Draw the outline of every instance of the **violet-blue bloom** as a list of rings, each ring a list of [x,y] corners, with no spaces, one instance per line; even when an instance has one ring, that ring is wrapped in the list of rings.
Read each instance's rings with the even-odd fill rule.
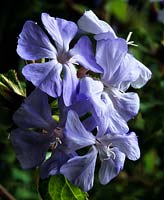
[[[109,133],[101,136],[102,137],[95,136],[90,132],[86,130],[80,121],[78,116],[75,112],[70,110],[68,113],[65,129],[65,141],[70,151],[75,151],[80,149],[84,147],[90,146],[90,150],[86,155],[80,156],[75,156],[67,161],[60,169],[60,173],[64,175],[74,184],[83,189],[83,191],[88,191],[93,187],[95,166],[98,154],[101,162],[99,173],[99,180],[101,184],[106,184],[110,182],[113,178],[117,176],[122,169],[124,165],[125,157],[127,157],[131,160],[135,160],[139,159],[140,155],[140,150],[138,145],[138,141],[136,135],[132,132],[128,134],[123,134],[121,135]]]
[[[102,71],[101,67],[96,63],[90,40],[87,36],[82,36],[74,46],[71,50],[69,47],[70,43],[75,36],[78,29],[75,23],[73,22],[58,18],[54,18],[43,12],[42,17],[42,21],[45,28],[52,38],[55,44],[55,46],[51,43],[47,35],[43,31],[36,23],[32,21],[28,21],[24,24],[23,29],[19,36],[17,49],[17,53],[25,60],[38,60],[44,58],[49,60],[43,63],[34,63],[26,65],[23,69],[22,72],[26,79],[32,82],[34,85],[53,97],[59,97],[62,93],[63,95],[64,102],[67,106],[71,105],[73,99],[76,92],[78,81],[76,74],[76,69],[74,64],[79,64],[89,70],[96,72],[101,73]]]
[[[149,69],[136,59],[130,54],[128,52],[128,48],[127,43],[124,39],[120,38],[115,38],[117,39],[113,39],[101,40],[97,41],[96,54],[96,60],[99,65],[104,69],[104,71],[101,77],[101,79],[106,86],[110,88],[117,88],[122,91],[126,91],[129,87],[130,85],[135,88],[140,88],[145,85],[147,81],[151,78],[151,72]]]
[[[10,135],[11,142],[15,150],[18,159],[23,169],[29,169],[40,165],[44,160],[47,152],[51,144],[55,144],[59,141],[62,136],[57,122],[52,118],[50,105],[48,103],[48,99],[47,94],[38,89],[31,93],[29,97],[26,98],[24,103],[22,103],[21,107],[17,110],[13,117],[14,121],[19,128],[12,131]]]
[[[117,37],[114,31],[109,24],[101,20],[99,20],[97,16],[91,11],[86,11],[83,16],[79,19],[78,24],[80,29],[87,32],[95,34],[94,38],[97,40],[96,55],[96,60],[99,65],[104,69],[102,76],[102,80],[106,86],[107,85],[111,88],[111,83],[118,86],[121,90],[125,91],[130,85],[135,88],[140,88],[145,85],[147,81],[151,78],[151,73],[149,69],[131,55],[128,53],[128,49],[127,45],[132,43],[121,38]]]
[[[43,179],[47,178],[49,176],[55,175],[60,173],[60,168],[64,163],[71,158],[72,158],[76,155],[78,155],[74,152],[68,152],[67,149],[64,148],[63,145],[60,145],[56,147],[52,153],[51,157],[43,162],[40,168],[40,177]]]
[[[97,126],[98,124],[99,130],[98,135],[104,133],[107,129],[108,127],[108,131],[114,133],[118,134],[127,133],[129,129],[127,123],[127,122],[137,114],[139,109],[139,98],[137,94],[133,92],[131,92],[123,93],[116,89],[109,90],[108,88],[105,88],[101,81],[95,80],[89,77],[86,77],[80,80],[79,95],[86,96],[88,100],[87,106],[90,108],[90,111],[95,119]]]

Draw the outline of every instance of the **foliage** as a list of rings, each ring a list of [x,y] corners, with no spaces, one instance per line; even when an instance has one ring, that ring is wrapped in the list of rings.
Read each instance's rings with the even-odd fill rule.
[[[56,200],[54,199],[63,200],[68,200],[66,199],[75,200],[84,200],[87,198],[87,194],[83,192],[77,187],[73,185],[62,175],[51,176],[50,180],[47,180],[41,181],[39,190],[41,195],[43,199],[50,200],[48,199]],[[46,186],[47,187],[47,191],[45,194],[45,189],[42,188]]]

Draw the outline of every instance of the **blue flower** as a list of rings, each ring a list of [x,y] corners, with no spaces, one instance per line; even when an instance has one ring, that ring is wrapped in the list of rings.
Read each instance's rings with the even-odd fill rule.
[[[49,95],[53,97],[58,97],[63,95],[64,102],[67,106],[71,105],[73,99],[76,92],[78,81],[76,74],[76,69],[74,64],[79,64],[89,70],[100,73],[102,70],[100,66],[96,63],[90,40],[87,36],[82,36],[74,46],[71,50],[69,47],[70,43],[77,33],[78,29],[75,23],[73,22],[58,18],[54,18],[43,12],[42,17],[42,21],[45,28],[52,38],[55,45],[52,44],[48,37],[39,26],[35,22],[31,21],[27,21],[24,25],[23,29],[19,36],[17,49],[17,53],[25,60],[37,60],[45,58],[47,62],[41,63],[34,63],[26,65],[23,69],[22,72],[26,79],[30,81],[37,87],[38,87]]]
[[[100,135],[108,130],[110,132],[117,134],[127,133],[129,129],[127,123],[127,122],[137,114],[139,109],[139,98],[137,94],[133,92],[124,93],[119,91],[120,90],[114,89],[110,90],[104,86],[102,82],[98,80],[94,80],[90,77],[86,77],[80,80],[79,93],[78,95],[81,97],[86,97],[87,101],[88,102],[83,102],[84,105],[88,105],[79,108],[81,111],[83,108],[83,112],[80,113],[84,115],[84,112],[91,112],[92,114],[92,118],[94,117],[96,124],[93,119],[91,124],[95,124],[97,125],[99,129],[98,135]],[[72,107],[74,110],[79,112],[78,107],[78,102],[75,110],[75,107]],[[88,108],[85,111],[84,108]]]
[[[13,117],[15,124],[19,127],[11,132],[10,136],[11,142],[15,150],[18,159],[23,169],[29,169],[41,165],[45,158],[47,152],[51,145],[56,145],[61,142],[62,138],[62,130],[59,124],[52,118],[50,105],[48,103],[48,99],[47,94],[38,89],[31,93],[29,97],[26,98],[24,103],[22,103],[21,107],[17,110]]]
[[[97,41],[96,48],[96,62],[103,68],[103,72],[101,74],[101,80],[103,84],[97,83],[101,88],[99,92],[95,96],[95,92],[93,89],[95,83],[92,83],[88,81],[81,81],[85,86],[81,86],[82,93],[85,94],[85,87],[90,91],[87,96],[92,103],[97,120],[100,129],[100,133],[106,131],[107,126],[110,132],[117,133],[121,130],[121,132],[126,133],[128,130],[127,122],[134,117],[138,113],[139,107],[139,98],[137,94],[133,92],[126,92],[129,87],[140,88],[146,84],[151,77],[151,71],[145,66],[131,55],[128,52],[128,43],[132,44],[132,42],[129,42],[129,37],[126,42],[126,40],[117,36],[114,31],[110,26],[110,25],[103,21],[98,19],[96,15],[91,11],[86,11],[83,16],[79,19],[78,24],[81,29],[87,32],[89,32],[95,35],[94,37]]]
[[[63,165],[62,165],[60,169],[60,173],[66,176],[69,181],[83,189],[83,191],[89,191],[93,186],[94,178],[94,174],[97,157],[98,155],[101,162],[101,165],[99,171],[99,180],[101,184],[106,184],[110,182],[113,178],[117,176],[122,169],[124,165],[126,155],[130,160],[135,160],[139,159],[140,155],[140,150],[138,146],[138,141],[136,135],[132,132],[128,134],[121,134],[123,135],[109,133],[105,133],[100,136],[95,136],[90,132],[86,130],[80,121],[78,116],[75,112],[70,110],[67,118],[64,135],[67,146],[70,151],[75,151],[81,149],[85,147],[90,146],[90,148],[87,154],[81,156],[77,155],[70,159]]]
[[[144,65],[136,59],[130,54],[128,52],[128,48],[127,43],[124,39],[120,38],[117,38],[113,39],[101,40],[97,41],[96,54],[96,60],[99,65],[104,69],[103,73],[101,77],[102,82],[109,88],[116,88],[123,92],[125,91],[131,86],[134,88],[140,88],[144,86],[151,77],[151,71]]]
[[[96,60],[99,65],[103,68],[103,72],[101,78],[105,85],[110,87],[114,87],[118,88],[123,91],[126,91],[130,85],[135,88],[140,88],[146,84],[151,77],[151,71],[145,66],[131,55],[128,52],[128,44],[134,44],[131,42],[127,41],[122,38],[117,37],[114,31],[109,24],[101,20],[99,20],[97,16],[91,11],[86,11],[83,16],[79,19],[78,24],[80,29],[87,32],[95,34],[94,38],[95,38],[97,42],[96,51]]]
[[[77,155],[75,152],[70,152],[62,145],[58,145],[53,151],[49,159],[45,160],[40,167],[40,177],[43,179],[47,178],[48,176],[57,175],[55,174],[60,174],[60,170],[61,166],[67,162],[67,160],[71,159],[72,158]]]

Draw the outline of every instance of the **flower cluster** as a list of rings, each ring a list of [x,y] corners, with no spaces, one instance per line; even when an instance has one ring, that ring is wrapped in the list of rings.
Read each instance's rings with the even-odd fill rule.
[[[141,156],[136,133],[129,131],[128,122],[137,115],[139,108],[139,97],[137,93],[127,91],[129,87],[142,88],[151,77],[151,73],[149,69],[131,55],[128,51],[128,45],[133,44],[129,37],[126,40],[117,36],[109,24],[101,20],[91,11],[86,11],[82,17],[78,20],[77,25],[74,22],[52,17],[45,13],[40,16],[46,32],[46,34],[36,22],[28,21],[24,24],[23,29],[19,36],[17,50],[20,57],[31,62],[25,66],[22,71],[25,78],[33,84],[36,88],[25,100],[13,116],[13,119],[18,128],[12,131],[10,136],[12,144],[15,150],[17,158],[24,169],[28,169],[40,167],[40,174],[41,178],[45,178],[51,175],[62,174],[71,182],[86,191],[90,190],[93,187],[96,162],[100,168],[98,173],[100,184],[106,184],[116,177],[123,168],[126,157],[131,160],[137,160]],[[54,119],[49,99],[54,99],[58,106],[59,119]],[[93,52],[92,43],[87,34],[91,34],[96,48]]]

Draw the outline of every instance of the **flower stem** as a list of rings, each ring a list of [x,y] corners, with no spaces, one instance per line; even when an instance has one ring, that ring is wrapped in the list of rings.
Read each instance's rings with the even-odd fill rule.
[[[1,197],[6,197],[6,200],[17,200],[5,189],[7,188],[4,188],[0,183],[0,197],[3,196]]]

